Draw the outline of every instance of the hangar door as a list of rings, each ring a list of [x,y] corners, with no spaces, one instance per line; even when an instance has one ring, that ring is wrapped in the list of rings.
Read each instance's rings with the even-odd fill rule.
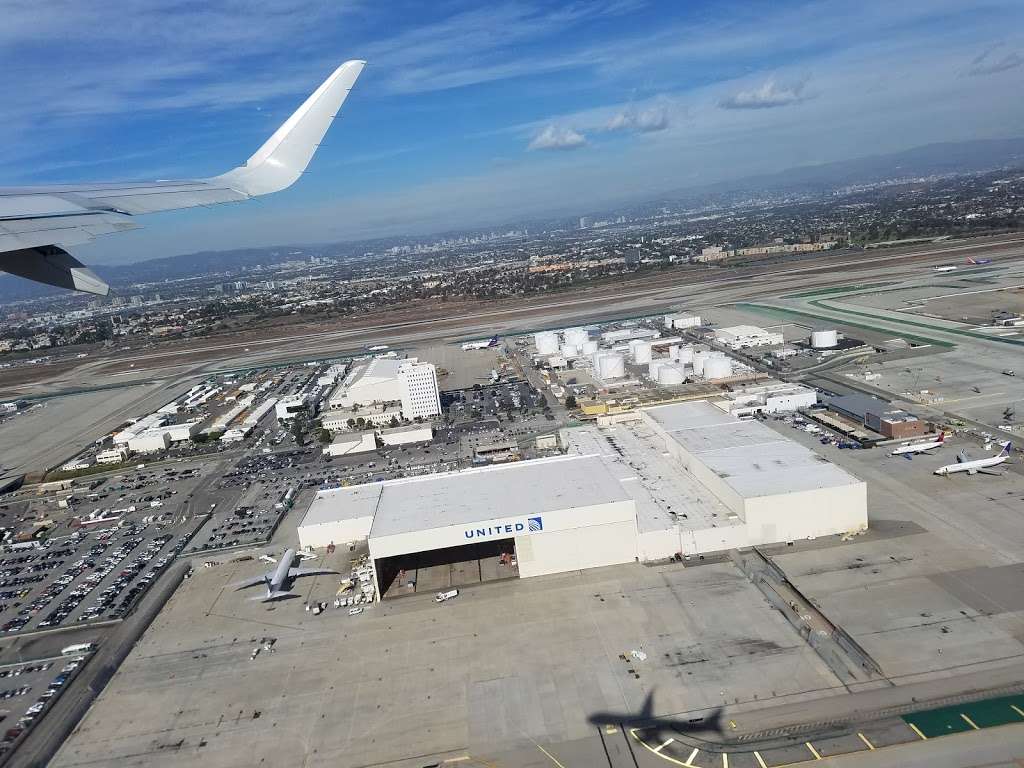
[[[518,577],[519,571],[516,553],[516,538],[504,538],[439,549],[428,550],[375,559],[377,582],[382,599],[420,593],[433,593],[472,584]]]

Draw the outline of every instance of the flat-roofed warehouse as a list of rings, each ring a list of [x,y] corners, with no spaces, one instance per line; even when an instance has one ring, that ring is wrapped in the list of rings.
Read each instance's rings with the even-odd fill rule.
[[[636,518],[634,502],[595,456],[564,456],[322,491],[317,496],[299,527],[300,545],[314,548],[366,538],[378,583],[378,594],[385,594],[397,574],[419,563],[459,562],[508,555],[515,557],[518,576],[527,577],[630,562],[636,560]]]
[[[780,542],[864,529],[867,525],[866,484],[821,456],[754,420],[742,420],[723,412],[706,401],[652,407],[643,411],[644,420],[664,439],[665,449],[681,468],[704,486],[745,524],[749,544]]]

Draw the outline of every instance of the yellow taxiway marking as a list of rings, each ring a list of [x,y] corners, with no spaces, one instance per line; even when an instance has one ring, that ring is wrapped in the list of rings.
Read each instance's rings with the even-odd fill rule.
[[[761,768],[768,768],[765,762],[761,756],[758,751],[754,751],[753,754],[758,763]]]
[[[969,717],[966,714],[960,713],[961,718],[974,730],[980,730],[979,726]]]
[[[684,763],[684,764],[688,766],[692,766],[694,758],[699,754],[699,748],[694,748],[689,756]]]
[[[723,752],[722,755],[722,762],[723,768],[729,768],[728,755],[728,754]]]
[[[676,740],[671,737],[657,747],[652,750],[656,753],[660,753],[664,748],[668,746]]]
[[[822,759],[822,758],[818,751],[814,747],[810,742],[805,742],[805,745],[817,761]]]
[[[918,727],[912,723],[908,722],[907,721],[907,725],[923,740],[927,740],[928,737],[924,735]]]
[[[1024,710],[1015,705],[1011,704],[1011,708],[1019,715],[1023,718],[1024,718]]]
[[[465,756],[460,756],[446,759],[442,761],[445,764],[457,763],[462,762],[468,761],[472,758],[468,755],[463,755]]]
[[[618,731],[616,727],[612,725],[606,725],[605,730],[606,735],[615,735]]]
[[[867,746],[869,750],[876,750],[875,746],[871,743],[863,733],[858,732],[857,734],[863,743]]]

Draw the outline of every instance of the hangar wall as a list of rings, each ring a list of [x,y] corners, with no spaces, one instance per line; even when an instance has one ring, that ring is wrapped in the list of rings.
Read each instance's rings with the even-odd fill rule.
[[[813,538],[866,528],[866,483],[860,482],[851,485],[799,491],[778,495],[751,498],[746,500],[746,521],[753,544]]]
[[[533,515],[527,510],[520,516],[379,536],[369,535],[369,551],[374,559],[463,545],[482,541],[515,537],[520,575],[524,577],[634,561],[637,555],[635,505],[631,499],[590,506],[570,508]]]

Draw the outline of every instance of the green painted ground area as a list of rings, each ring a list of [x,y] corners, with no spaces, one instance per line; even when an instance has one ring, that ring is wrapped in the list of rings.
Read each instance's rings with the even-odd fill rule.
[[[792,294],[788,294],[783,298],[804,298],[820,296],[826,296],[851,292],[857,292],[870,290],[890,285],[887,281],[882,283],[863,284],[859,284],[811,290]]]
[[[836,324],[868,330],[894,337],[899,337],[914,343],[934,346],[947,349],[954,347],[952,343],[917,335],[913,335],[883,327],[844,319],[839,319],[832,317],[794,309],[768,306],[742,302],[734,305],[743,309],[779,317],[805,317]]]
[[[973,726],[969,723],[968,719],[979,728],[985,728],[1024,722],[1024,695],[1002,697],[964,704],[934,709],[903,716],[904,721],[914,726],[928,738],[973,730]]]

